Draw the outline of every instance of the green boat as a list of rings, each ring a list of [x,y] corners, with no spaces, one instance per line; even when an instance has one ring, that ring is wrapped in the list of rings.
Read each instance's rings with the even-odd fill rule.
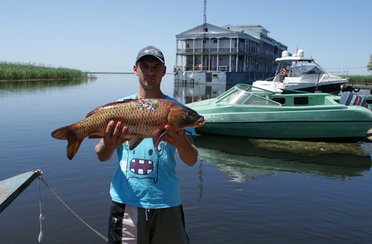
[[[197,111],[200,115],[204,116],[206,123],[203,127],[197,128],[197,132],[201,133],[240,136],[252,138],[277,139],[338,139],[342,138],[349,139],[366,139],[367,131],[372,128],[372,111],[366,106],[342,104],[342,97],[332,95],[325,93],[307,93],[281,94],[262,89],[246,84],[238,84],[215,98],[210,99],[187,104],[191,108]],[[350,104],[355,104],[356,99],[348,99]]]

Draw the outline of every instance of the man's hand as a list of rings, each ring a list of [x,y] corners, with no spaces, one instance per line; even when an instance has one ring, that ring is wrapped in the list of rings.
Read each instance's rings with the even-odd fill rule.
[[[128,139],[127,137],[128,131],[128,127],[123,125],[121,122],[110,121],[107,126],[105,131],[105,135],[104,136],[96,146],[95,149],[97,155],[100,161],[105,161],[111,158],[116,148],[118,147]]]
[[[164,130],[165,128],[166,132],[164,136],[163,135],[162,140],[173,145],[177,147],[177,144],[181,143],[184,139],[188,140],[187,136],[185,134],[183,129],[174,129],[169,126],[170,125],[165,125]]]
[[[180,157],[186,164],[191,165],[195,164],[197,160],[197,157],[198,153],[196,148],[193,143],[192,137],[188,135],[186,135],[183,129],[175,129],[171,128],[168,124],[163,128],[167,131],[165,134],[162,138],[162,140],[175,146],[177,149]]]

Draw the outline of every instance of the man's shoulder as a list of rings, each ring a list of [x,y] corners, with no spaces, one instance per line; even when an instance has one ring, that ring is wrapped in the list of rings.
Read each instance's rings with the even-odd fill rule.
[[[133,95],[126,96],[116,100],[118,101],[122,101],[128,99],[137,99],[138,97],[138,95],[136,94],[131,94]]]
[[[174,98],[167,95],[166,94],[165,99],[166,99],[181,105],[183,105],[183,104]]]
[[[128,99],[138,99],[138,94],[131,94],[133,95],[126,96],[119,99],[116,100],[118,101],[122,101]],[[169,100],[176,103],[184,106],[184,104],[183,104],[176,99],[167,95],[166,95],[164,99]]]

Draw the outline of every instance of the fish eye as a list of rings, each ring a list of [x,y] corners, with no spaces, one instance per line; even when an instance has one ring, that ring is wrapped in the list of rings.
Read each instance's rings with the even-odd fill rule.
[[[190,117],[195,118],[197,117],[197,114],[193,111],[189,111],[189,113],[188,113]]]

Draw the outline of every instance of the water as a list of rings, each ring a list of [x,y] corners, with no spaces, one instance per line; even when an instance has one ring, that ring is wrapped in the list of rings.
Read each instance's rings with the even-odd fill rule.
[[[372,186],[371,159],[364,154],[371,148],[369,144],[305,143],[288,143],[273,141],[257,141],[240,138],[213,136],[199,136],[195,142],[199,148],[200,160],[192,168],[179,162],[177,169],[180,179],[188,232],[192,243],[372,243]],[[98,161],[94,152],[95,139],[84,141],[78,153],[72,161],[67,159],[65,150],[66,142],[50,138],[50,132],[56,128],[79,120],[94,107],[133,93],[139,88],[134,75],[101,75],[97,80],[65,84],[59,82],[20,84],[0,84],[0,128],[1,134],[0,148],[1,180],[30,170],[41,169],[47,182],[62,199],[82,218],[98,231],[106,235],[110,199],[108,194],[109,184],[114,171],[116,158],[104,163]],[[0,216],[0,243],[36,243],[39,232],[39,183],[35,180]],[[42,243],[104,243],[104,241],[79,221],[41,184],[42,211],[45,217],[43,224],[44,239]],[[185,94],[186,91],[174,90],[172,76],[166,75],[162,88],[169,95]],[[189,92],[200,88],[187,88]]]

